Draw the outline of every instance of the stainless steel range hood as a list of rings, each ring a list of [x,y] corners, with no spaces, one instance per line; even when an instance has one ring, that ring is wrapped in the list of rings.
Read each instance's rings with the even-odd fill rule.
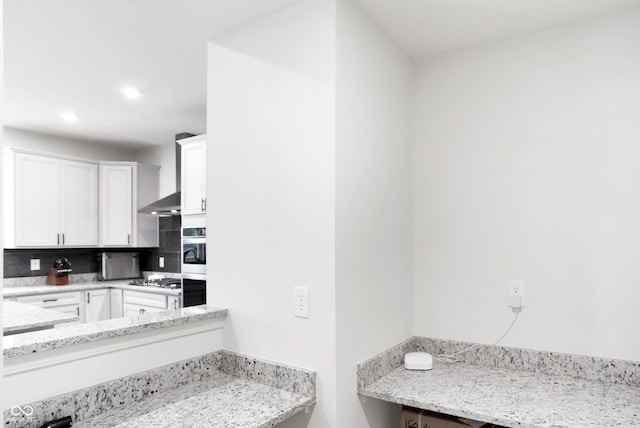
[[[176,143],[175,144],[176,192],[169,195],[142,208],[138,211],[141,213],[150,214],[161,216],[165,216],[180,215],[181,211],[181,195],[180,191],[181,187],[181,146],[176,141],[194,136],[194,134],[186,133],[180,133],[175,136]]]

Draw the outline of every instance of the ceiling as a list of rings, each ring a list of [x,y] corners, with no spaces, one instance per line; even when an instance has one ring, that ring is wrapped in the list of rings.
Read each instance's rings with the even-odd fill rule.
[[[409,55],[414,58],[420,58],[530,32],[640,6],[640,0],[392,0],[352,0],[355,4]]]
[[[284,7],[296,0],[4,0],[4,30],[5,126],[136,149],[173,142],[175,133],[186,132],[197,134],[206,132],[206,40],[262,15]],[[125,99],[119,90],[124,86],[135,86],[143,93],[138,100]],[[79,118],[75,123],[65,123],[59,115],[66,111],[75,112]]]
[[[181,132],[206,133],[206,41],[249,21],[287,6],[298,0],[4,0],[4,29],[5,125],[38,132],[137,149],[172,142],[175,134]],[[640,5],[639,0],[354,0],[359,8],[412,57],[419,58]],[[125,99],[119,91],[124,86],[135,86],[143,93],[138,100]],[[71,110],[80,117],[74,124],[61,121],[60,114]]]

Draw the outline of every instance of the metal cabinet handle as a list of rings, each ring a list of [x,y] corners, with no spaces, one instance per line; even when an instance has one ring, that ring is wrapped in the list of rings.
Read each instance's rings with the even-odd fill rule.
[[[173,303],[174,303],[174,310],[177,310],[177,302],[175,299]]]
[[[43,303],[50,302],[55,302],[59,300],[56,298],[54,299],[47,299],[43,300]]]
[[[90,292],[87,292],[87,303],[90,303]]]
[[[78,306],[77,308],[77,313],[78,317],[80,315],[80,311]]]
[[[131,242],[131,236],[129,233],[127,236],[127,243],[130,244]]]
[[[58,232],[57,237],[57,245],[60,245],[60,235]]]
[[[206,199],[202,198],[204,199],[201,199],[201,211],[204,212],[206,211]]]
[[[65,235],[66,234],[62,233],[62,245],[65,245]]]

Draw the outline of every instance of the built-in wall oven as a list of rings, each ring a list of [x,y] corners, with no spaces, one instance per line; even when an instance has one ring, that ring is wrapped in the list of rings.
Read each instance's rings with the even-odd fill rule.
[[[182,216],[182,291],[183,307],[193,306],[206,304],[206,218],[203,216]]]

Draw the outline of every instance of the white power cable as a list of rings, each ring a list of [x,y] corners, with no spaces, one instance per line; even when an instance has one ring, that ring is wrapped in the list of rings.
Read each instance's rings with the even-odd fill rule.
[[[456,362],[460,361],[455,357],[458,355],[468,351],[483,344],[477,343],[454,353],[450,354],[442,354],[433,356],[433,359],[443,362]],[[517,310],[514,308],[515,315],[513,320],[508,328],[504,334],[490,346],[494,346],[498,344],[511,330],[517,321],[520,311],[519,307]]]

